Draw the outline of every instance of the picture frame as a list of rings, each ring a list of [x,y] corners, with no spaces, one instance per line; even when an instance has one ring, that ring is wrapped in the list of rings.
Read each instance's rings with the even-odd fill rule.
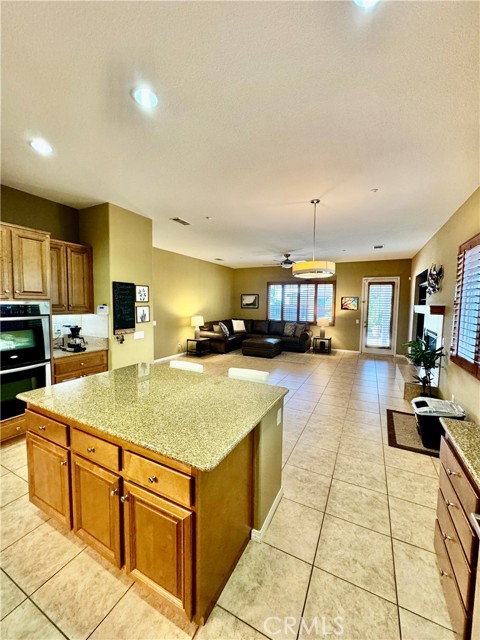
[[[148,305],[146,306],[140,306],[136,307],[136,323],[138,324],[143,323],[150,322],[150,306]]]
[[[149,302],[149,286],[147,285],[136,285],[135,289],[136,293],[135,302]]]
[[[241,309],[259,309],[259,294],[241,294]]]
[[[359,297],[341,297],[341,310],[345,310],[356,311],[358,310],[359,302]]]

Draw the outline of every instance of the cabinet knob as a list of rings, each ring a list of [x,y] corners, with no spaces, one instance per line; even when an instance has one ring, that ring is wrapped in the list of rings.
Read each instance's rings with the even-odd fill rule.
[[[20,431],[21,429],[20,425],[19,427],[18,425],[16,428],[16,431]]]
[[[445,533],[443,533],[443,536],[444,540],[452,540],[453,538]]]
[[[442,576],[449,577],[449,574],[442,569],[440,569],[440,575]]]
[[[121,502],[124,503],[129,500],[127,499],[129,498],[128,494],[121,496],[120,499]]]
[[[95,448],[93,447],[87,447],[87,452],[92,453],[96,452],[95,451]]]
[[[447,474],[450,476],[458,476],[460,475],[456,472],[448,468],[447,469]]]
[[[148,479],[149,482],[152,483],[158,482],[158,480],[156,476],[149,476]]]
[[[83,366],[84,366],[84,362],[81,362],[80,365]]]
[[[61,466],[65,466],[67,465],[67,461],[61,461],[60,464]]]
[[[8,294],[9,292],[10,294],[10,290],[9,289],[5,289],[4,292]]]
[[[113,496],[114,496],[118,495],[118,489],[113,489],[112,491],[111,489],[110,495]]]
[[[37,428],[40,428],[38,429],[42,431],[46,430],[46,426],[45,425],[41,425]]]
[[[15,293],[20,293],[20,290],[15,290]]]
[[[447,499],[445,499],[445,503],[447,507],[454,507],[455,505],[455,504],[451,502]]]

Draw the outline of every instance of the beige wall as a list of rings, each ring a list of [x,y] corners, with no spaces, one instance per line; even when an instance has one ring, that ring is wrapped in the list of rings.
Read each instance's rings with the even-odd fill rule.
[[[155,329],[155,359],[172,355],[178,352],[178,344],[181,343],[181,351],[185,350],[187,338],[193,338],[194,330],[190,325],[191,315],[203,315],[205,321],[232,317],[231,295],[233,282],[233,270],[227,267],[188,257],[183,255],[154,248],[153,255],[155,318],[157,322]]]
[[[415,277],[433,264],[443,265],[445,273],[439,292],[428,297],[427,304],[446,305],[444,327],[444,338],[445,350],[448,354],[451,344],[453,303],[456,274],[456,259],[459,246],[467,240],[480,232],[480,188],[474,193],[415,256],[412,261],[412,294],[415,281]],[[440,374],[440,390],[443,397],[449,400],[454,393],[456,402],[460,404],[474,421],[480,422],[480,382],[455,364],[447,360],[445,369]]]
[[[51,232],[51,238],[73,242],[79,242],[79,224],[78,211],[70,207],[5,186],[1,184],[1,217],[3,221],[32,228]]]
[[[401,345],[408,340],[411,260],[394,260],[392,261],[380,261],[341,263],[336,263],[336,277],[335,326],[327,328],[326,334],[332,337],[332,347],[338,349],[359,350],[360,334],[360,304],[358,311],[342,311],[340,307],[341,297],[352,296],[362,297],[362,277],[400,276],[399,317],[397,340],[397,352],[402,353],[406,350]],[[284,281],[305,282],[293,277],[290,270],[284,270],[277,267],[238,269],[234,271],[233,301],[233,317],[263,319],[267,317],[267,283]],[[260,293],[259,310],[242,310],[240,304],[241,293]],[[318,328],[314,325],[313,332],[318,335]]]

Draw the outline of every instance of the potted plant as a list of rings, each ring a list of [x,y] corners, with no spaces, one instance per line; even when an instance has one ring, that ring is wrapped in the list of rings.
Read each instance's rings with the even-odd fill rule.
[[[404,343],[404,346],[410,349],[405,355],[412,364],[420,369],[419,373],[413,376],[414,380],[422,385],[422,396],[432,396],[432,389],[433,371],[440,366],[440,361],[442,357],[446,355],[442,347],[436,349],[431,347],[420,337],[415,340]]]

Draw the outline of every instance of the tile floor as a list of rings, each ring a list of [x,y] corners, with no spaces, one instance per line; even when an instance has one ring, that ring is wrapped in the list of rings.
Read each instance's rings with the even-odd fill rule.
[[[283,498],[262,543],[251,540],[205,626],[194,635],[199,640],[319,637],[365,640],[454,640],[436,566],[432,543],[438,476],[438,460],[387,446],[385,408],[410,410],[395,379],[396,361],[337,352],[329,356],[306,354],[284,354],[272,360],[245,358],[236,353],[203,357],[206,372],[225,376],[229,366],[270,370],[270,382],[290,388],[284,411]],[[73,535],[28,503],[25,443],[19,440],[1,448],[1,636],[3,640],[68,638],[166,640],[192,637],[165,619],[153,594],[107,563]]]

